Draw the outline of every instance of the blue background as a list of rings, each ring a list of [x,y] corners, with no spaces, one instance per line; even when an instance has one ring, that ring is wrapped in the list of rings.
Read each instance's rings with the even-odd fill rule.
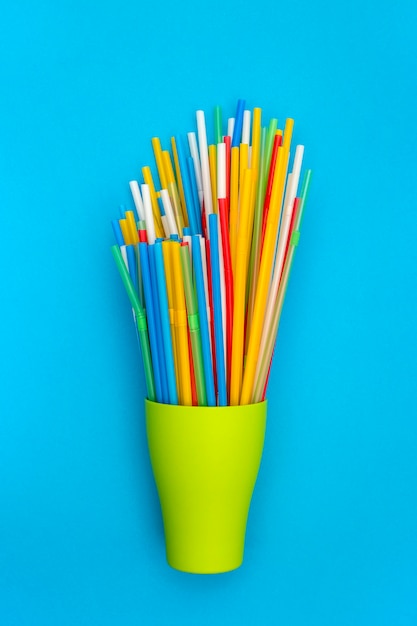
[[[340,626],[351,625],[406,626],[417,623],[417,570],[416,235],[416,9],[413,0],[335,3],[325,1],[196,3],[28,0],[3,6],[1,27],[0,182],[2,241],[0,480],[0,621],[4,626],[260,624]],[[161,520],[146,447],[143,408],[144,388],[130,309],[108,248],[113,242],[110,220],[117,216],[119,203],[131,204],[127,182],[151,159],[150,138],[157,133],[166,146],[171,133],[194,129],[194,110],[219,104],[231,115],[238,97],[245,97],[250,106],[262,106],[265,118],[293,116],[296,121],[294,141],[306,144],[305,163],[315,174],[282,321],[270,387],[269,421],[263,461],[250,513],[244,566],[234,573],[206,578],[173,572],[165,563]]]

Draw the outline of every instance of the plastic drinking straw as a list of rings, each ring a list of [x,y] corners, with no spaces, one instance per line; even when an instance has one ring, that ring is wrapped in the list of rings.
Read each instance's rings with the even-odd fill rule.
[[[206,250],[206,240],[201,236],[199,236],[200,249],[202,262],[203,275],[206,304],[207,317],[209,328],[210,349],[211,351],[213,366],[213,372],[215,372],[215,366],[213,354],[212,337],[211,330],[213,327],[213,337],[214,335],[214,328],[212,325],[212,320],[210,298],[210,294],[208,278],[209,273],[208,268]],[[191,244],[190,246],[190,251],[192,251]],[[215,373],[214,378],[215,380]],[[215,386],[216,389],[216,383]]]
[[[213,212],[217,213],[217,150],[216,145],[211,145],[208,147],[209,159],[209,166],[210,174],[211,188],[213,207]]]
[[[261,338],[264,314],[273,263],[276,239],[282,202],[286,169],[288,161],[288,154],[283,147],[279,147],[278,153],[283,152],[282,157],[278,159],[278,167],[275,175],[270,208],[265,234],[265,238],[263,247],[253,315],[252,325],[248,343],[248,348],[241,393],[240,404],[249,404],[253,393],[254,380],[260,342]]]
[[[196,234],[201,231],[198,230],[198,226],[196,210],[201,211],[198,202],[198,192],[197,195],[197,204],[194,204],[193,192],[192,189],[190,176],[188,170],[187,160],[185,156],[183,143],[181,137],[177,136],[175,141],[176,145],[179,165],[179,169],[181,170],[181,177],[183,185],[186,210],[188,217],[189,226],[191,229],[191,234]]]
[[[227,201],[223,198],[219,198],[218,202],[219,206],[219,215],[221,235],[223,258],[225,282],[225,297],[226,319],[224,326],[226,339],[226,366],[227,388],[230,389],[231,360],[232,350],[233,314],[233,275],[231,261],[229,233],[228,232],[227,207]]]
[[[260,162],[258,179],[257,180],[257,185],[255,205],[252,242],[250,254],[251,254],[250,263],[250,279],[247,320],[247,326],[250,328],[253,312],[257,280],[259,269],[260,253],[262,218],[263,198],[262,189],[263,185],[265,162],[265,152],[266,128],[263,128],[261,134]],[[246,336],[249,337],[249,331]]]
[[[240,151],[239,155],[240,159],[239,168],[239,190],[241,190],[243,186],[243,176],[245,169],[249,168],[248,153],[248,144],[240,144]],[[239,193],[239,204],[241,201],[241,197]]]
[[[245,100],[239,99],[237,105],[232,140],[232,147],[238,147],[241,142],[242,130],[243,120],[243,116],[245,105]]]
[[[162,402],[168,404],[169,400],[168,382],[165,358],[162,325],[160,310],[157,274],[156,270],[155,251],[154,245],[148,245],[148,253],[150,274],[152,287],[153,305],[156,329],[157,333],[156,337],[158,346],[158,358],[160,371],[162,395]]]
[[[189,356],[190,370],[191,385],[192,401],[193,406],[198,406],[198,402],[196,385],[196,381],[194,368],[193,359],[191,340],[190,332],[189,327],[187,327],[188,347]]]
[[[145,184],[149,185],[149,190],[151,198],[152,206],[152,212],[153,212],[155,228],[157,237],[164,237],[164,232],[158,205],[156,192],[150,168],[146,166],[142,168],[142,172]]]
[[[146,224],[144,220],[143,221],[139,221],[138,226],[138,230],[139,242],[143,243],[143,242],[147,243]]]
[[[203,190],[202,175],[200,159],[197,144],[196,134],[194,132],[190,132],[187,134],[189,146],[191,156],[193,160],[194,170],[198,193],[200,212],[201,212],[203,200]]]
[[[177,147],[175,137],[171,137],[171,144],[173,155],[174,160],[175,172],[180,199],[181,207],[181,211],[183,216],[184,222],[184,226],[189,226],[189,220],[186,201],[185,199],[184,188],[181,171],[178,155]]]
[[[187,316],[181,265],[180,248],[179,242],[173,242],[171,245],[171,256],[174,292],[175,327],[176,335],[176,341],[178,360],[178,368],[181,394],[180,395],[180,404],[187,406],[192,406],[192,398],[189,355],[188,348]]]
[[[129,274],[131,278],[132,282],[137,293],[138,293],[138,281],[137,268],[137,264],[134,247],[133,245],[126,245],[126,254]],[[138,296],[139,298],[139,293]],[[140,301],[140,297],[139,300]]]
[[[200,329],[202,349],[202,353],[208,406],[216,406],[216,401],[210,340],[209,324],[207,314],[207,305],[202,262],[200,242],[200,237],[193,235],[193,253],[192,254],[198,305],[198,310],[200,322]]]
[[[236,273],[236,253],[237,239],[238,217],[239,180],[239,148],[231,148],[231,169],[230,192],[230,214],[229,227],[230,243],[232,267],[234,277]]]
[[[261,108],[255,107],[253,114],[252,143],[251,162],[250,168],[252,172],[253,182],[252,192],[250,206],[250,211],[248,227],[248,234],[249,242],[246,262],[249,267],[250,265],[250,257],[252,238],[256,196],[258,184],[259,171],[261,131]],[[248,294],[251,286],[251,279],[252,269],[250,266],[247,270],[248,281],[247,282],[247,292]],[[246,327],[248,321],[251,322],[252,314],[250,310],[250,314],[246,319]]]
[[[139,249],[140,261],[145,298],[150,344],[157,402],[164,402],[162,390],[159,360],[160,360],[159,349],[157,337],[157,329],[154,308],[154,304],[152,290],[152,286],[148,253],[148,245],[145,243],[139,243]]]
[[[168,388],[169,404],[178,404],[178,398],[175,371],[173,347],[171,335],[169,311],[168,306],[168,299],[162,245],[161,241],[154,244],[154,251],[156,267],[158,293],[159,295],[160,312],[163,338]]]
[[[242,143],[250,145],[250,138],[251,116],[251,111],[249,110],[244,110],[243,115],[242,136],[241,144]]]
[[[277,162],[278,150],[282,143],[282,136],[277,134],[276,133],[274,140],[273,149],[271,155],[269,171],[264,200],[263,213],[262,229],[261,238],[261,251],[262,249],[265,235],[265,231],[269,210],[271,199],[272,190]]]
[[[213,301],[214,324],[215,334],[217,379],[218,391],[218,402],[219,406],[227,406],[227,394],[225,369],[222,316],[222,309],[220,279],[219,252],[218,227],[218,215],[211,213],[209,217],[210,245],[212,279]]]
[[[138,233],[133,211],[126,211],[125,216],[126,214],[126,221],[129,229],[130,237],[131,240],[133,244],[137,244],[139,241]]]
[[[217,145],[217,169],[216,173],[217,185],[217,199],[227,199],[226,180],[226,144],[222,142]]]
[[[190,334],[192,348],[193,360],[197,392],[198,406],[207,406],[207,401],[204,374],[199,318],[192,281],[191,260],[187,244],[182,244],[180,249],[182,272],[187,309],[188,323]]]
[[[147,236],[149,244],[154,244],[156,239],[155,228],[152,211],[152,206],[150,192],[148,184],[142,184],[141,187],[142,194],[144,207]]]
[[[208,155],[207,138],[206,134],[205,115],[203,110],[197,110],[196,115],[200,160],[203,191],[204,203],[204,207],[207,223],[208,225],[208,217],[213,211],[213,205],[211,189],[210,173]]]
[[[227,130],[227,134],[231,139],[232,142],[233,133],[234,133],[235,118],[229,118],[228,121]]]
[[[119,219],[119,225],[123,236],[124,244],[128,245],[132,243],[131,239],[130,230],[126,219]]]
[[[215,106],[214,109],[214,140],[216,144],[217,144],[223,141],[222,130],[222,111],[220,106]]]
[[[194,209],[194,213],[196,221],[196,228],[198,234],[202,234],[203,230],[202,227],[201,210],[199,198],[199,194],[197,184],[195,173],[195,166],[194,159],[190,156],[187,160],[187,165],[190,182],[192,193]]]
[[[164,163],[162,155],[162,149],[159,137],[153,137],[151,141],[155,158],[156,165],[159,178],[160,182],[160,188],[164,188],[167,189],[167,184],[166,173],[164,169]]]
[[[168,193],[171,199],[172,204],[179,234],[182,236],[182,230],[184,225],[184,221],[181,208],[181,204],[180,199],[177,188],[174,174],[171,161],[170,155],[168,151],[163,151],[162,155],[164,163],[164,168],[166,176]]]
[[[245,309],[246,279],[246,258],[249,245],[248,236],[248,225],[250,210],[250,205],[253,182],[253,174],[250,169],[246,169],[243,178],[243,185],[241,195],[241,204],[236,255],[236,272],[234,278],[234,295],[233,318],[232,346],[231,365],[230,394],[230,405],[235,406],[239,404],[242,382]]]
[[[216,351],[214,320],[213,290],[212,285],[211,255],[210,248],[210,244],[209,240],[201,238],[204,243],[206,260],[207,275],[208,297],[210,315],[209,319],[211,343],[212,354],[213,372],[216,396],[217,398],[217,391],[218,387],[217,380]]]
[[[117,245],[122,246],[120,245],[124,245],[124,240],[120,225],[118,220],[112,220],[111,222],[113,230]]]
[[[138,183],[136,180],[131,180],[129,184],[133,199],[136,210],[140,220],[144,220],[145,218],[143,203]]]
[[[160,196],[168,223],[169,235],[174,234],[180,235],[177,227],[177,223],[175,219],[174,213],[169,195],[167,189],[162,189],[160,192]]]
[[[299,241],[301,224],[310,184],[312,172],[308,170],[305,175],[297,214],[295,218],[295,228],[291,235],[288,251],[283,270],[280,286],[278,291],[273,320],[269,329],[268,336],[264,351],[260,355],[260,361],[256,384],[253,396],[253,401],[257,402],[263,395],[278,330],[280,318],[284,301],[296,248]]]
[[[126,249],[126,245],[124,245],[120,247],[120,251],[127,270],[129,269],[128,266],[128,262]]]
[[[231,172],[230,171],[231,165],[230,161],[231,157],[231,138],[227,136],[224,138],[225,152],[225,156],[226,166],[225,170],[226,174],[226,191],[227,209],[227,213],[229,216],[230,204],[230,176]]]
[[[175,375],[178,397],[181,398],[181,382],[179,374],[179,367],[177,347],[177,338],[175,326],[174,290],[174,280],[171,254],[172,246],[170,241],[163,241],[162,245],[165,273],[166,286],[167,290],[168,306],[170,329],[174,362]]]
[[[152,368],[152,364],[147,327],[146,316],[139,302],[138,297],[122,256],[120,249],[117,245],[110,247],[114,258],[132,307],[135,313],[144,369],[148,400],[155,401],[155,388]]]
[[[277,128],[278,122],[277,118],[271,118],[267,133],[265,149],[265,167],[263,185],[263,195],[265,192],[268,177],[268,173],[270,169],[270,165],[271,159],[272,149]]]

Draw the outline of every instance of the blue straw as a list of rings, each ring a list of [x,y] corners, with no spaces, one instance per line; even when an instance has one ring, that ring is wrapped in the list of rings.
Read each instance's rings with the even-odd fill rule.
[[[169,403],[174,405],[178,405],[178,399],[176,381],[174,360],[170,324],[166,283],[162,247],[162,243],[155,243],[155,256],[158,290],[160,306],[160,310],[164,347],[168,385]]]
[[[183,187],[189,226],[191,230],[191,234],[197,234],[198,230],[198,223],[195,210],[195,205],[190,177],[189,175],[187,161],[185,156],[183,143],[181,136],[176,136],[175,141],[177,149],[178,159],[181,172],[181,176]]]
[[[241,142],[243,122],[243,117],[245,105],[245,100],[239,99],[237,104],[237,108],[236,110],[234,128],[232,140],[231,147],[239,147]]]
[[[120,225],[118,220],[112,220],[111,222],[113,230],[117,245],[121,246],[124,245],[124,240]]]
[[[155,253],[154,245],[148,245],[148,254],[150,271],[151,283],[153,287],[152,291],[153,301],[153,306],[156,329],[156,336],[158,348],[160,375],[162,395],[162,402],[168,405],[169,399],[168,386],[164,350],[162,329],[162,325],[160,315],[159,297],[158,295],[156,270]]]
[[[140,264],[142,275],[145,298],[148,327],[153,366],[154,378],[157,402],[163,402],[159,362],[160,358],[157,337],[156,323],[154,311],[153,297],[148,254],[148,243],[139,243]]]
[[[219,406],[227,406],[227,395],[225,365],[224,356],[223,329],[221,296],[220,277],[219,249],[218,230],[218,214],[209,214],[210,251],[211,259],[214,322],[215,346],[217,376],[218,392],[218,400]]]
[[[194,166],[194,162],[192,157],[188,157],[187,161],[188,171],[190,179],[192,192],[194,203],[194,209],[197,220],[197,232],[192,234],[202,234],[202,228],[201,213],[200,204]]]
[[[211,353],[210,343],[209,328],[207,313],[207,307],[204,283],[202,260],[201,255],[200,240],[199,236],[192,236],[192,252],[195,276],[198,303],[198,307],[200,322],[200,331],[202,344],[203,364],[206,384],[207,402],[208,406],[216,406],[216,401]]]

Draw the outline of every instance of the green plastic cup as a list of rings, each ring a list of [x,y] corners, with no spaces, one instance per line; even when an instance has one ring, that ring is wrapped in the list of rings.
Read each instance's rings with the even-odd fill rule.
[[[242,564],[247,520],[252,495],[261,461],[265,432],[267,403],[230,407],[190,407],[161,404],[145,400],[148,444],[153,471],[160,500],[164,525],[167,561],[171,567],[185,572],[205,574],[226,572],[237,568]]]

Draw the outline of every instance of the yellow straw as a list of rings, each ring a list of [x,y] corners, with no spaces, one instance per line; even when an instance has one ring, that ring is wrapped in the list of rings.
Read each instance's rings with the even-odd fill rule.
[[[162,245],[167,291],[169,316],[170,320],[170,325],[174,362],[177,391],[179,397],[181,396],[180,381],[178,369],[178,361],[177,348],[175,324],[174,292],[172,266],[172,259],[171,255],[172,245],[173,242],[169,241],[163,241]]]
[[[180,198],[182,210],[182,214],[184,219],[184,225],[189,227],[189,223],[187,210],[183,185],[181,172],[178,155],[176,144],[175,137],[171,137],[171,143],[174,161],[176,177]]]
[[[150,193],[152,206],[152,212],[154,217],[154,221],[156,233],[157,237],[164,238],[165,234],[162,224],[155,188],[151,172],[149,166],[142,167],[142,172],[144,179],[145,184],[149,186]]]
[[[238,220],[238,208],[239,186],[239,148],[234,146],[231,150],[231,168],[230,191],[230,214],[229,231],[230,241],[231,257],[233,276],[235,276],[236,270],[235,266],[237,238]]]
[[[269,212],[265,232],[265,237],[256,292],[253,316],[242,388],[240,404],[250,404],[252,396],[259,348],[261,340],[266,303],[273,264],[277,232],[284,188],[285,174],[288,161],[288,153],[284,151],[284,146],[278,147],[277,167],[274,178]]]
[[[246,261],[247,265],[249,265],[250,259],[250,253],[252,241],[253,226],[256,200],[256,191],[258,187],[259,168],[260,156],[261,130],[261,108],[253,108],[252,142],[251,161],[250,167],[253,173],[253,182],[255,193],[252,194],[252,199],[250,209],[249,230],[250,244],[248,248],[248,253]],[[246,319],[246,333],[248,337],[252,319],[252,310],[250,298],[248,298],[248,309]],[[247,294],[250,295],[253,277],[253,262],[252,266],[249,270],[247,289]]]
[[[216,145],[210,145],[208,149],[209,153],[209,163],[211,183],[211,187],[213,203],[213,209],[214,213],[218,213],[217,192],[217,154]]]
[[[231,368],[230,395],[230,405],[235,406],[239,404],[242,382],[244,335],[245,303],[247,268],[246,260],[249,246],[248,231],[250,212],[250,208],[253,185],[253,172],[249,169],[245,169],[243,176],[243,183],[241,193],[241,203],[236,255],[236,275],[234,281],[234,299],[233,322]]]
[[[128,223],[126,219],[119,219],[119,223],[122,233],[125,245],[127,245],[132,244],[130,231]]]
[[[162,156],[166,178],[167,186],[165,189],[167,189],[170,197],[178,230],[179,236],[182,237],[184,224],[180,200],[177,188],[169,151],[163,151]]]
[[[126,211],[125,213],[127,225],[128,225],[130,236],[130,238],[133,244],[135,244],[139,243],[139,240],[138,233],[134,217],[133,211]]]
[[[249,168],[248,157],[249,156],[248,149],[249,148],[248,144],[240,144],[240,158],[239,171],[240,171],[239,178],[239,187],[240,193],[243,186],[243,177],[245,169]],[[241,202],[241,194],[239,196],[239,202]]]
[[[166,173],[164,169],[164,162],[162,154],[162,150],[160,140],[157,136],[151,139],[154,153],[156,164],[162,190],[163,189],[167,189],[167,180]]]
[[[182,272],[179,242],[172,242],[171,247],[171,256],[174,280],[175,327],[176,331],[176,343],[178,356],[179,384],[180,391],[179,400],[180,404],[187,406],[192,406],[192,397],[190,367],[188,344],[187,321],[187,314],[185,300],[184,287],[182,277]]]

